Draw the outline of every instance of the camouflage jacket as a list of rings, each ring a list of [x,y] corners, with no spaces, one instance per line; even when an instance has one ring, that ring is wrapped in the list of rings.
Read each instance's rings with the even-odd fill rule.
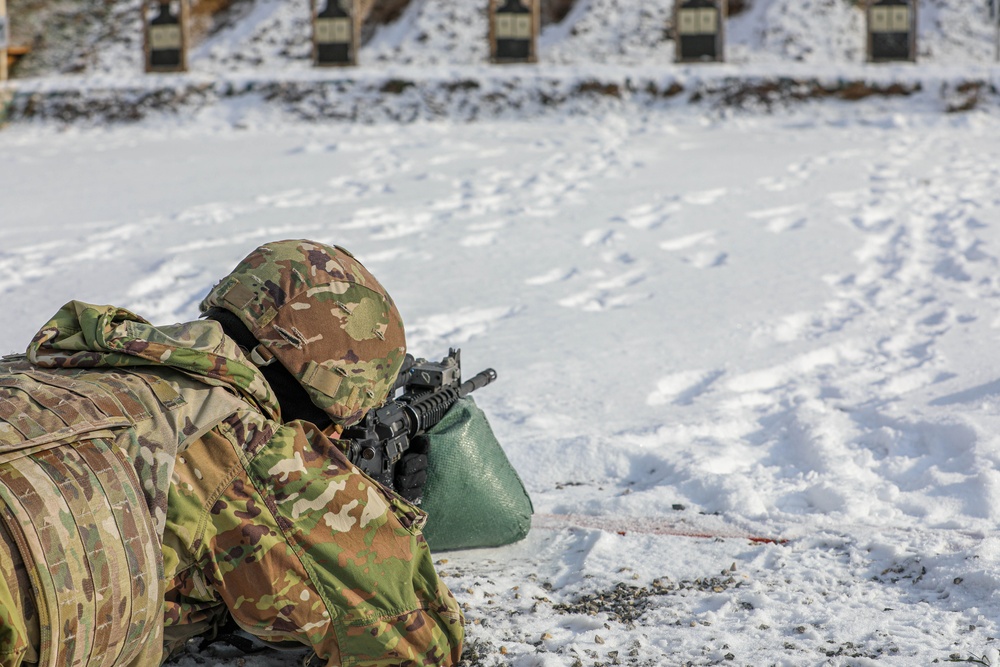
[[[156,328],[125,310],[71,301],[34,337],[26,357],[0,363],[0,663],[6,667],[34,661],[56,665],[155,665],[187,637],[209,630],[227,610],[242,628],[268,641],[297,641],[311,647],[326,665],[450,665],[459,659],[463,635],[461,614],[453,597],[436,575],[421,529],[426,516],[352,467],[336,444],[307,422],[281,423],[278,407],[265,380],[215,322],[205,321]],[[163,599],[163,607],[142,602],[150,599]]]

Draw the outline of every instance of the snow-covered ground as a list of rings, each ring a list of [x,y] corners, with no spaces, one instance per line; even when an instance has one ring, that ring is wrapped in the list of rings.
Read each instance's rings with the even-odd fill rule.
[[[975,656],[996,667],[1000,654],[1000,251],[1000,120],[986,113],[946,116],[868,107],[816,106],[794,114],[717,120],[689,111],[499,122],[356,126],[259,123],[240,130],[223,123],[176,127],[157,121],[104,131],[17,124],[0,132],[0,298],[0,352],[21,350],[43,321],[69,298],[124,305],[160,324],[193,318],[201,296],[249,250],[267,239],[305,237],[348,246],[385,283],[405,315],[411,351],[433,358],[460,345],[468,373],[494,366],[500,381],[476,394],[533,497],[538,514],[528,539],[507,548],[440,554],[440,569],[467,611],[471,664],[546,667],[580,665],[922,665]],[[297,665],[302,654],[229,657],[207,650],[178,664],[272,667]]]

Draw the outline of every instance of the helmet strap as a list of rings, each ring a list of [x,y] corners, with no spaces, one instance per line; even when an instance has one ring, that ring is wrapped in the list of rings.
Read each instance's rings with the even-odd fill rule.
[[[276,358],[268,349],[257,340],[243,322],[233,312],[217,307],[212,307],[202,316],[220,323],[225,334],[235,341],[240,348],[244,350],[251,362],[258,367],[270,386],[279,403],[283,421],[302,420],[310,422],[322,429],[333,422],[327,413],[313,403],[305,389],[281,363],[273,363]],[[256,363],[258,358],[264,363]]]

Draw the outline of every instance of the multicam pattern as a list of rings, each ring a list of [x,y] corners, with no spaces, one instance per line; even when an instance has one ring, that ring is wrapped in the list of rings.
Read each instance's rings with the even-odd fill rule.
[[[0,521],[4,522],[8,551],[15,545],[35,595],[27,599],[24,578],[4,572],[4,597],[17,597],[22,619],[10,619],[13,634],[0,649],[15,665],[37,652],[41,663],[98,666],[126,665],[139,658],[158,662],[160,655],[162,576],[161,557],[152,515],[131,462],[127,415],[111,393],[104,394],[93,384],[57,376],[51,384],[43,371],[31,377],[18,372],[25,365],[5,364],[0,377],[0,447]]]
[[[229,610],[242,626],[268,640],[292,640],[311,646],[327,665],[450,665],[459,659],[463,635],[461,615],[454,599],[436,576],[420,528],[425,516],[366,477],[347,462],[338,446],[309,423],[277,423],[277,407],[266,382],[213,321],[155,328],[122,309],[71,302],[36,335],[26,357],[0,363],[0,526],[0,550],[24,556],[24,568],[0,564],[0,665],[14,667],[39,655],[41,664],[147,667],[161,662],[164,625],[167,653],[188,637],[213,629]],[[369,320],[347,318],[355,335]],[[31,578],[35,595],[26,597],[25,574]]]
[[[26,568],[12,537],[5,527],[4,521],[9,520],[10,515],[4,512],[4,520],[0,522],[0,665],[17,665],[21,661],[32,663],[38,663],[37,648],[40,644],[40,625],[31,589],[30,579]]]
[[[204,439],[186,451],[171,493],[170,509],[185,508],[184,515],[168,521],[168,541],[174,550],[192,555],[178,584],[184,591],[168,603],[168,622],[183,622],[187,613],[202,617],[213,600],[223,599],[240,626],[269,641],[303,640],[314,648],[320,658],[330,665],[398,665],[410,659],[416,664],[448,665],[458,661],[462,642],[462,619],[454,600],[435,575],[427,546],[419,531],[425,516],[358,472],[346,459],[338,447],[310,424],[298,421],[283,425],[271,436],[268,423],[232,418],[210,439]],[[248,466],[230,465],[240,460],[239,429],[248,428],[253,435],[242,450],[253,458]],[[195,524],[187,513],[200,507],[201,520]],[[198,533],[173,525],[204,525]],[[272,582],[269,587],[247,585],[255,580]]]
[[[110,306],[96,306],[72,300],[62,308],[34,337],[27,350],[28,359],[37,366],[53,368],[164,366],[188,373],[203,383],[236,388],[268,416],[274,418],[278,415],[277,404],[267,383],[256,367],[247,360],[233,341],[224,335],[220,326],[213,322],[196,322],[155,327],[127,310]]]
[[[380,405],[388,394],[405,356],[405,338],[401,318],[391,298],[377,280],[346,250],[302,240],[272,242],[255,250],[209,293],[201,305],[202,312],[217,306],[235,313],[269,352],[301,382],[316,405],[328,413],[335,423],[347,426],[357,422],[369,408]]]

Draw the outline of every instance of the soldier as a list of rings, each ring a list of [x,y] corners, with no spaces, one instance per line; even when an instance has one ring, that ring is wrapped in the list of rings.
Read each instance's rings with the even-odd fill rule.
[[[204,321],[157,327],[123,309],[70,301],[34,337],[25,354],[0,362],[0,665],[155,666],[193,637],[212,633],[230,618],[243,630],[267,642],[298,642],[311,647],[317,665],[450,665],[459,660],[463,638],[462,616],[454,598],[436,575],[421,530],[426,515],[352,466],[336,436],[386,399],[405,356],[404,330],[396,306],[377,280],[344,249],[306,241],[280,241],[257,248],[209,293],[201,305]]]

